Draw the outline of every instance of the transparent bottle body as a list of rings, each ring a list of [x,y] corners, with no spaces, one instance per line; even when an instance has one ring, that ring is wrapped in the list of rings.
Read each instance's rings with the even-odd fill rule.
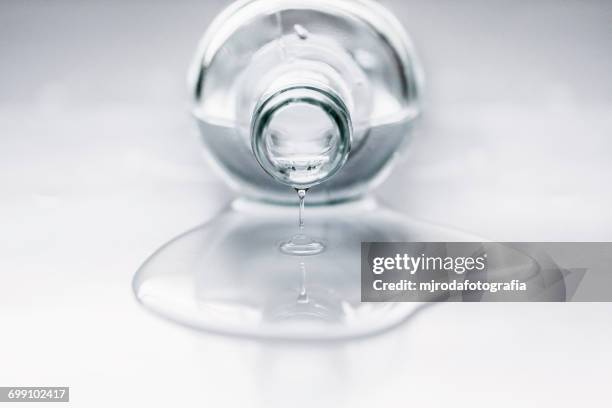
[[[322,203],[350,199],[362,195],[382,177],[410,137],[410,130],[419,112],[419,66],[407,36],[393,17],[379,5],[368,1],[268,1],[256,0],[236,3],[218,17],[205,36],[192,68],[191,77],[194,94],[194,111],[206,149],[213,161],[233,187],[249,197],[274,202],[295,202],[295,193],[283,183],[267,174],[254,154],[252,139],[254,115],[260,102],[273,93],[294,87],[324,90],[338,96],[351,122],[350,149],[339,170],[320,184],[314,182],[309,191],[309,202]],[[311,138],[301,144],[291,141],[271,146],[271,153],[286,154],[275,158],[281,166],[285,157],[294,160],[287,168],[305,158],[309,169],[312,161],[314,171],[321,169],[321,177],[326,176],[324,163],[343,151],[337,148],[338,139],[331,130],[328,137],[314,140],[320,145],[313,145]],[[292,115],[287,122],[297,131],[315,126],[316,114]],[[314,153],[306,157],[300,149],[309,149]],[[316,173],[304,172],[305,177]],[[295,172],[296,178],[303,173]]]

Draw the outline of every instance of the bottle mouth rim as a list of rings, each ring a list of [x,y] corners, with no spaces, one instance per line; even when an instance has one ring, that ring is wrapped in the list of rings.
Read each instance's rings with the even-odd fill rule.
[[[265,172],[281,183],[295,188],[304,189],[322,183],[337,173],[347,161],[351,146],[353,130],[350,114],[347,107],[341,98],[333,90],[309,85],[294,85],[275,92],[263,98],[256,106],[252,117],[251,130],[251,147],[258,162]],[[315,180],[301,182],[294,180],[290,181],[279,173],[276,166],[269,156],[266,147],[269,135],[268,128],[274,116],[288,106],[296,103],[312,105],[322,110],[334,125],[338,134],[337,152],[329,165],[329,169],[325,175]]]

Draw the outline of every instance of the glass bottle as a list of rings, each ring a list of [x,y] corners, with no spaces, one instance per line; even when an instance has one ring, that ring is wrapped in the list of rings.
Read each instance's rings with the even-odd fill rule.
[[[409,39],[397,19],[384,7],[370,0],[248,0],[233,3],[213,21],[202,40],[189,74],[193,93],[193,112],[198,122],[203,140],[216,166],[232,185],[248,197],[276,203],[295,202],[295,194],[288,186],[298,189],[309,189],[308,202],[327,203],[361,197],[383,176],[409,137],[410,129],[419,112],[420,67]]]

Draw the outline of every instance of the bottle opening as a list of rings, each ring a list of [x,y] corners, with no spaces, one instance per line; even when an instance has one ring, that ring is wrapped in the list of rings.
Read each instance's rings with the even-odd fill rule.
[[[352,128],[348,111],[341,99],[330,91],[312,87],[299,86],[282,90],[272,95],[259,104],[254,113],[252,125],[252,148],[258,161],[265,171],[278,181],[295,188],[307,188],[320,183],[333,176],[346,162],[351,144]]]

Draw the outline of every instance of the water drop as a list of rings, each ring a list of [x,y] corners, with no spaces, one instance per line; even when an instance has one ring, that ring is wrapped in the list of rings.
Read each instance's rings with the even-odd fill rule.
[[[310,33],[303,26],[299,24],[295,24],[294,26],[294,30],[296,34],[300,39],[304,40],[308,39]]]

